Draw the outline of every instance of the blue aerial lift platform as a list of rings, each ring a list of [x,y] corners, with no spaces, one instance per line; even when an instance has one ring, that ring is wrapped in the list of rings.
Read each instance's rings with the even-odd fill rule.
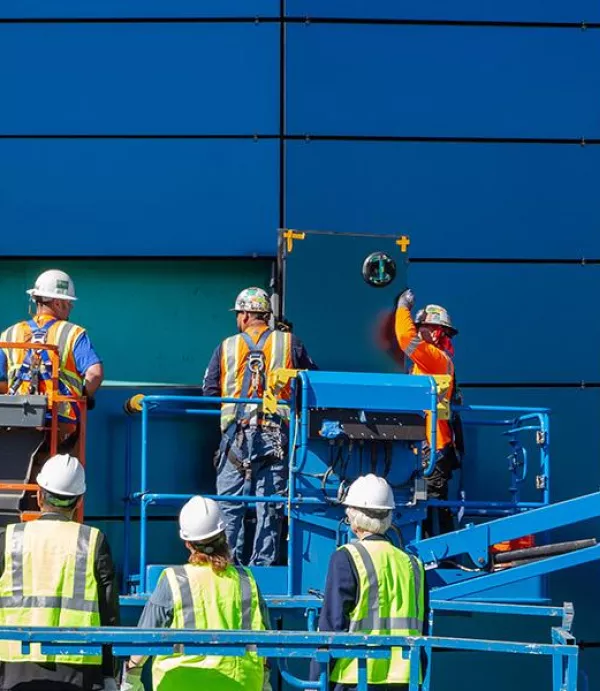
[[[253,569],[269,606],[286,623],[305,618],[308,631],[315,631],[328,560],[334,549],[349,539],[339,492],[357,476],[370,471],[385,476],[393,487],[397,505],[391,539],[423,560],[430,589],[432,634],[436,613],[450,612],[550,616],[562,616],[561,632],[553,634],[553,642],[560,651],[572,622],[572,607],[551,607],[547,592],[547,576],[554,571],[600,559],[600,547],[591,539],[551,545],[547,534],[554,529],[600,516],[600,492],[552,505],[548,410],[542,409],[463,406],[464,423],[498,427],[509,448],[509,498],[504,502],[458,499],[445,502],[428,500],[425,479],[434,467],[423,466],[421,454],[427,414],[434,431],[438,410],[438,384],[433,377],[392,374],[284,371],[292,380],[288,490],[283,496],[226,498],[251,505],[259,500],[284,504],[288,525],[285,564]],[[148,456],[152,438],[153,417],[218,414],[213,405],[222,399],[181,396],[147,396],[140,401],[141,419],[140,478],[134,480],[129,469],[128,512],[125,527],[128,543],[133,539],[130,508],[139,505],[140,561],[125,577],[127,592],[122,598],[123,606],[139,606],[144,603],[166,565],[147,563],[148,518],[154,506],[181,506],[192,494],[164,494],[148,484]],[[446,506],[456,513],[457,531],[424,539],[421,526],[429,506]],[[537,535],[537,544],[529,549],[496,553],[493,546],[527,535]],[[520,488],[532,481],[535,500],[522,501]],[[532,437],[538,454],[535,464],[526,451],[526,437]],[[443,646],[425,641],[407,646],[422,646],[428,652]],[[568,664],[557,688],[575,688],[566,676]],[[284,668],[286,681],[302,688],[301,682]],[[458,638],[446,645],[465,645]],[[429,688],[431,680],[427,675],[423,688]],[[266,406],[266,400],[247,399]]]

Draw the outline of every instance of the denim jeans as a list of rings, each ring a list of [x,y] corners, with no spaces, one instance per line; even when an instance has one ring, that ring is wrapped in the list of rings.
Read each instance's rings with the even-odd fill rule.
[[[250,495],[265,496],[284,493],[287,485],[287,435],[276,430],[265,430],[255,427],[237,429],[233,426],[223,436],[216,458],[216,488],[218,494],[232,496]],[[256,502],[256,526],[252,554],[248,564],[254,566],[269,566],[277,562],[284,513],[282,504]],[[227,521],[226,534],[236,563],[241,563],[245,547],[244,525],[247,503],[219,502]],[[237,463],[246,463],[248,473],[241,472]],[[236,463],[231,460],[230,456],[236,457]]]

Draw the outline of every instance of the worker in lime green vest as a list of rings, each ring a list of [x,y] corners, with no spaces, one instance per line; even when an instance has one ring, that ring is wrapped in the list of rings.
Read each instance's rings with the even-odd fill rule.
[[[188,564],[165,569],[141,616],[138,626],[142,628],[156,628],[218,630],[263,630],[268,627],[268,614],[255,580],[249,569],[233,565],[225,531],[226,522],[217,502],[196,495],[182,509],[179,520],[180,535],[190,553]],[[265,661],[251,650],[242,657],[230,657],[181,654],[155,657],[152,667],[153,691],[189,691],[201,688],[212,691],[262,691],[270,688]],[[126,664],[121,691],[142,691],[141,670],[147,658],[135,655]]]
[[[118,625],[118,591],[111,554],[105,537],[98,529],[75,522],[73,517],[86,490],[84,469],[75,457],[64,454],[49,458],[37,476],[37,497],[41,515],[38,520],[10,525],[0,537],[0,627],[27,627],[32,626],[78,628]],[[4,691],[117,691],[114,662],[109,649],[97,656],[84,656],[78,653],[51,655],[42,654],[39,645],[32,644],[29,653],[22,652],[20,643],[2,640],[0,644],[0,688]]]
[[[371,474],[357,478],[351,485],[344,501],[351,529],[358,539],[339,548],[332,556],[328,571],[323,605],[319,621],[319,630],[388,635],[422,636],[425,616],[425,590],[423,566],[417,558],[396,547],[386,539],[385,534],[391,526],[395,505],[393,491],[385,479]],[[402,657],[402,649],[393,649],[391,657],[387,659],[369,659],[367,663],[367,678],[369,691],[388,691],[408,688],[409,676],[409,660]],[[329,671],[334,691],[350,691],[357,688],[358,676],[357,660],[339,658]],[[320,669],[315,662],[311,669],[311,680],[317,680]]]

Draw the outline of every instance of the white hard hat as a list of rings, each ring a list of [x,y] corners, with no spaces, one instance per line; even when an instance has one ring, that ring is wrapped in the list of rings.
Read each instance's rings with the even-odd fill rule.
[[[231,311],[242,312],[240,311],[262,313],[270,313],[272,310],[270,299],[266,291],[257,287],[250,287],[241,291],[236,298],[235,305]]]
[[[430,304],[418,311],[414,322],[418,325],[424,325],[441,326],[448,330],[452,336],[458,334],[458,330],[453,325],[449,314],[447,310],[439,305]]]
[[[77,300],[75,293],[74,283],[69,275],[61,270],[51,269],[40,274],[36,280],[34,287],[25,292],[32,297],[37,297],[53,299],[59,299],[73,301]]]
[[[350,486],[343,502],[346,506],[362,509],[385,510],[391,510],[395,508],[394,498],[392,489],[386,480],[373,474],[358,477]]]
[[[76,457],[65,454],[60,454],[52,457],[44,464],[36,479],[37,484],[42,488],[53,494],[71,497],[83,495],[86,491],[85,474],[84,468]]]
[[[226,523],[223,515],[217,503],[213,500],[198,495],[189,500],[183,507],[179,515],[180,535],[181,539],[192,542],[200,542],[208,540],[225,531]]]

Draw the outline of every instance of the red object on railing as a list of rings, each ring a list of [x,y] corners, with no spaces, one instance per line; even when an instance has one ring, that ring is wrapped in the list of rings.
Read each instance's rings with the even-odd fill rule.
[[[490,551],[493,553],[507,552],[522,549],[530,548],[535,546],[535,535],[528,535],[518,538],[498,543],[491,546]]]

